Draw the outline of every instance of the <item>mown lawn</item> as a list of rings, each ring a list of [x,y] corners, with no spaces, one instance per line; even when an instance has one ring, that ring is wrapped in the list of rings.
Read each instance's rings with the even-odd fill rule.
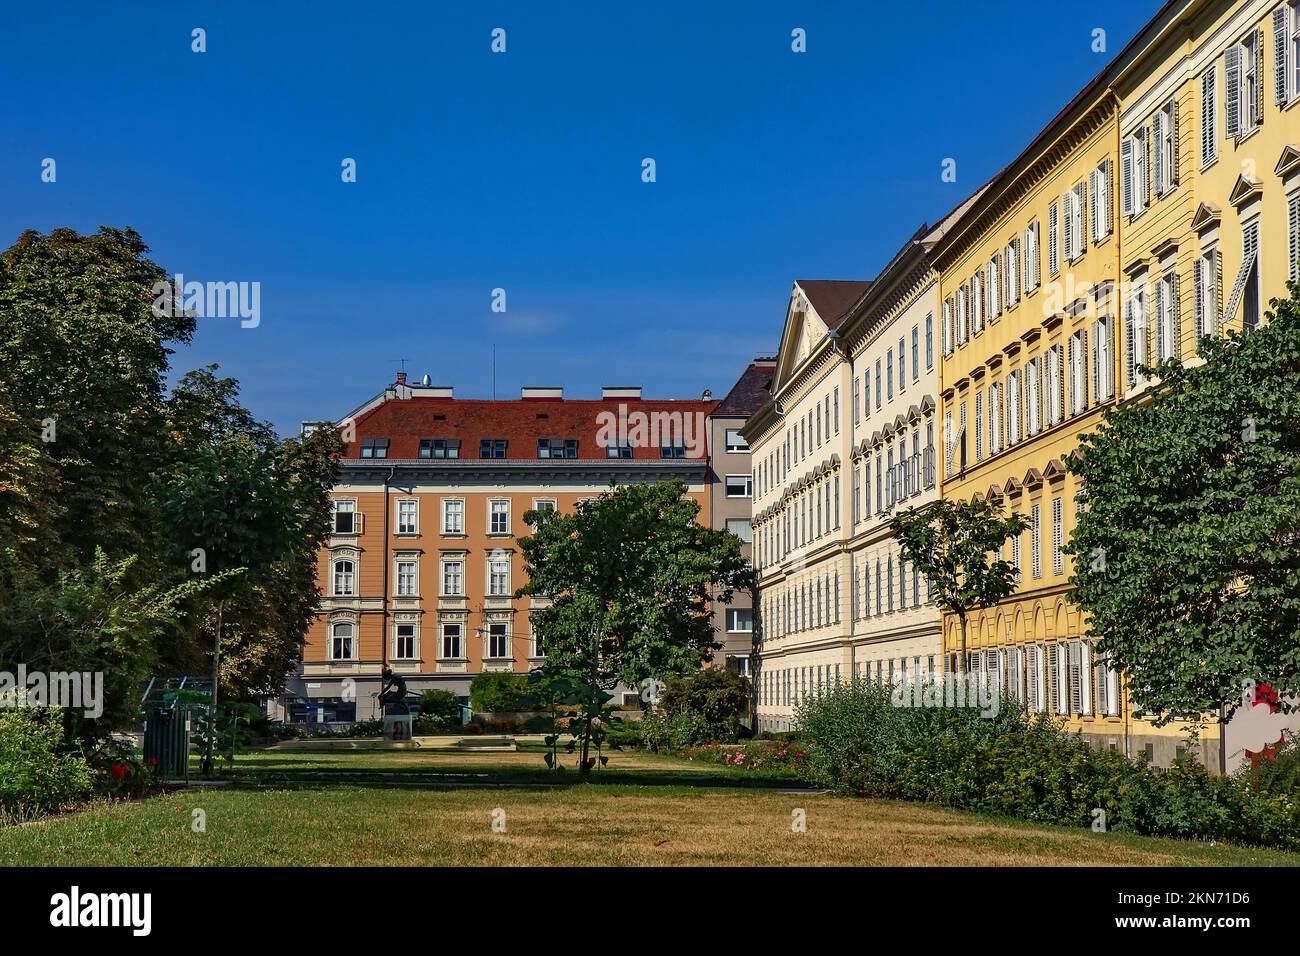
[[[558,778],[543,768],[540,753],[438,754],[416,751],[267,751],[242,759],[227,789],[185,791],[134,803],[101,803],[83,812],[0,830],[0,865],[666,865],[1261,865],[1300,866],[1300,855],[1032,825],[905,803],[856,799],[803,791],[798,781],[754,777],[728,768],[638,753],[615,754],[595,782],[580,782],[571,770]],[[805,811],[807,832],[792,832],[795,810]],[[192,830],[195,809],[205,815],[206,832]],[[504,832],[493,832],[494,817],[505,822]]]

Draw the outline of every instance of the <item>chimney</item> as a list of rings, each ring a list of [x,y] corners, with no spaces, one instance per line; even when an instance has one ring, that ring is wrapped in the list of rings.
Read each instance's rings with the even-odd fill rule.
[[[603,386],[601,394],[602,399],[641,399],[642,395],[642,386]]]
[[[525,386],[521,388],[521,399],[563,399],[563,387],[535,387]]]
[[[396,384],[401,385],[406,384],[407,373],[404,371],[398,371],[396,374]]]
[[[701,401],[707,401],[712,399],[712,393],[710,389],[704,389],[701,395]]]

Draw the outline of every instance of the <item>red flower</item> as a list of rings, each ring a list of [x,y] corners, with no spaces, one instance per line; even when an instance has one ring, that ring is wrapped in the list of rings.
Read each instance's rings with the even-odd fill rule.
[[[156,767],[158,763],[158,760],[156,756],[152,756],[148,758],[148,762],[151,767]]]
[[[111,768],[111,772],[113,776],[119,779],[125,778],[130,770],[127,764],[115,762]]]

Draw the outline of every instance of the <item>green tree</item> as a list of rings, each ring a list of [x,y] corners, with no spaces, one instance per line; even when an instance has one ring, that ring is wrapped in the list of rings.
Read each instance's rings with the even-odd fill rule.
[[[1006,540],[1025,531],[1029,524],[1022,514],[1002,515],[1002,505],[993,500],[963,501],[943,499],[919,508],[910,508],[894,515],[890,524],[891,532],[899,543],[903,560],[911,563],[933,588],[936,602],[942,609],[958,616],[961,639],[958,672],[964,673],[967,666],[967,642],[968,616],[974,610],[994,606],[1014,592],[1017,569],[999,557]]]
[[[751,699],[752,687],[748,679],[725,668],[711,667],[692,674],[673,678],[667,682],[659,704],[665,715],[698,714],[714,740],[733,741],[739,733],[741,720],[747,714]]]
[[[1098,431],[1085,436],[1067,467],[1083,481],[1085,505],[1066,550],[1074,559],[1072,600],[1087,613],[1089,633],[1100,639],[1098,649],[1124,667],[1129,692],[1138,709],[1160,724],[1176,719],[1198,720],[1211,711],[1228,718],[1242,702],[1245,681],[1267,683],[1286,707],[1300,689],[1300,289],[1293,283],[1289,300],[1273,300],[1268,324],[1252,333],[1202,339],[1197,346],[1202,363],[1185,367],[1173,359],[1145,371],[1160,378],[1147,400],[1108,410]]]
[[[532,626],[547,650],[546,672],[572,680],[586,690],[579,732],[583,745],[581,768],[587,771],[590,730],[611,689],[620,682],[636,688],[644,679],[691,673],[700,667],[720,645],[713,639],[712,598],[729,603],[736,589],[751,587],[754,575],[736,536],[700,525],[698,503],[686,496],[682,481],[617,487],[563,515],[551,510],[531,511],[524,516],[534,532],[519,541],[529,581],[517,594],[551,599],[549,604],[532,612]]]

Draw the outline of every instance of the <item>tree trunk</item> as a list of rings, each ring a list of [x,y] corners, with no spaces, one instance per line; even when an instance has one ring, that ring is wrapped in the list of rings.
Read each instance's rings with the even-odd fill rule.
[[[218,602],[218,613],[215,634],[212,670],[212,685],[209,721],[209,729],[202,766],[203,775],[209,776],[213,774],[215,737],[217,732],[217,712],[219,681],[219,668],[223,619],[224,599]]]

